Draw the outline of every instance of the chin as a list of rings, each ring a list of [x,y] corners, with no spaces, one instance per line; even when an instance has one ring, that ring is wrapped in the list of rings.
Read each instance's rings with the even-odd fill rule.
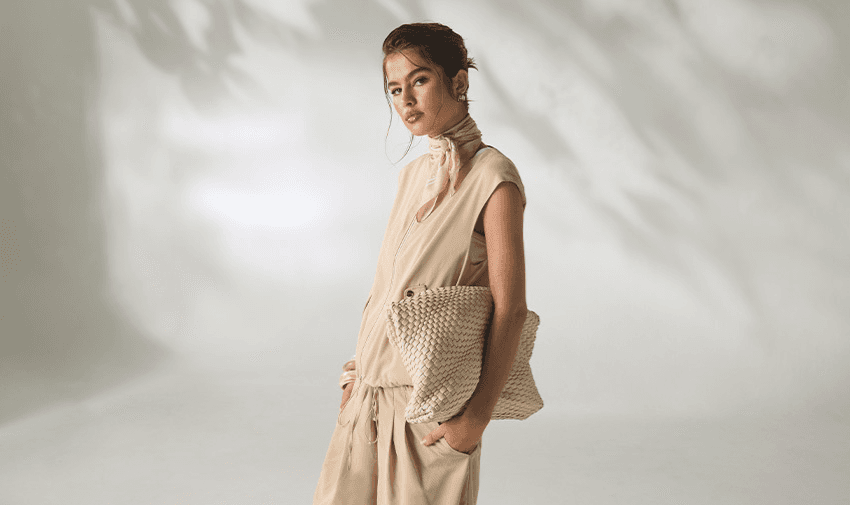
[[[417,124],[411,126],[413,127],[408,128],[412,134],[418,137],[423,137],[427,135],[436,136],[440,134],[439,132],[436,133],[428,131],[428,127],[426,125]]]
[[[427,135],[427,133],[424,128],[420,125],[419,124],[409,125],[406,124],[407,129],[415,136],[422,136]]]
[[[431,125],[431,121],[424,117],[419,119],[419,120],[412,124],[402,121],[406,128],[415,136],[424,136],[429,134],[428,129]]]

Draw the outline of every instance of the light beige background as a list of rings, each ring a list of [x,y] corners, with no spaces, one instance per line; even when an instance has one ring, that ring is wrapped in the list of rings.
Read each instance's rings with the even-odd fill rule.
[[[339,368],[351,355],[400,167],[425,149],[422,141],[400,162],[407,136],[382,95],[380,42],[401,22],[435,19],[462,33],[481,70],[470,72],[472,113],[487,141],[515,160],[525,183],[528,304],[542,319],[532,364],[546,408],[525,422],[493,422],[486,432],[479,503],[692,504],[839,504],[850,494],[850,199],[850,8],[842,1],[677,0],[509,1],[5,0],[0,6],[0,484],[1,504],[309,503],[337,414]]]

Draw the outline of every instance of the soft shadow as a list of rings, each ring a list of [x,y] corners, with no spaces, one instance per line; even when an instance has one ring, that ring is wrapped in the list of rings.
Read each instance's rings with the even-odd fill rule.
[[[58,0],[6,1],[0,7],[0,86],[3,90],[0,123],[2,135],[2,183],[0,187],[0,208],[6,233],[3,244],[15,249],[4,272],[0,301],[0,424],[59,403],[82,399],[145,374],[166,363],[172,352],[141,331],[111,295],[116,286],[110,277],[107,235],[108,213],[118,210],[105,208],[106,179],[98,108],[99,76],[95,16],[99,16],[129,31],[150,63],[179,80],[187,100],[199,110],[236,98],[230,86],[236,85],[258,94],[251,79],[232,64],[232,56],[240,52],[233,30],[238,22],[249,24],[262,36],[273,36],[279,42],[299,42],[303,35],[241,1],[206,3],[211,19],[204,49],[193,45],[171,1],[99,0],[68,2]],[[204,261],[193,265],[195,273],[226,284]],[[213,234],[199,228],[194,237],[213,246]]]
[[[100,205],[103,180],[98,131],[92,93],[98,87],[92,19],[83,3],[29,0],[3,3],[0,8],[2,65],[0,84],[2,90],[2,183],[0,187],[2,216],[13,223],[15,244],[20,252],[14,270],[3,280],[0,320],[0,424],[60,402],[75,401],[148,372],[167,358],[167,352],[128,321],[109,297],[108,261],[105,246],[105,220]]]

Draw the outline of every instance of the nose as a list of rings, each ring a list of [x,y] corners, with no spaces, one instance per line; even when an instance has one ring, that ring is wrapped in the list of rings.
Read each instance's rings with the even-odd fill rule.
[[[416,101],[412,91],[410,87],[403,87],[401,95],[402,101],[405,106],[410,106],[414,105]]]

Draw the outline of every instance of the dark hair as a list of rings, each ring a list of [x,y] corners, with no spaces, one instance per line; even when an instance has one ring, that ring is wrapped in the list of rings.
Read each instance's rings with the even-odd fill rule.
[[[444,78],[448,81],[456,76],[459,70],[467,70],[476,67],[473,59],[468,57],[463,38],[447,26],[437,23],[412,23],[402,25],[393,30],[384,40],[382,49],[385,57],[409,49],[415,50],[428,62],[440,68],[444,74]],[[384,82],[385,92],[388,92],[386,71],[384,68]]]
[[[442,73],[447,88],[451,90],[451,79],[455,77],[460,70],[477,69],[473,59],[468,57],[463,38],[447,26],[437,23],[412,23],[402,25],[394,29],[384,40],[382,48],[385,61],[387,56],[407,50],[414,50],[429,63],[437,67]],[[392,120],[392,103],[389,95],[388,82],[386,67],[382,65],[384,78],[384,91],[391,113],[390,124]],[[413,138],[411,133],[411,142],[402,158],[410,151]],[[468,98],[463,104],[468,108]]]

